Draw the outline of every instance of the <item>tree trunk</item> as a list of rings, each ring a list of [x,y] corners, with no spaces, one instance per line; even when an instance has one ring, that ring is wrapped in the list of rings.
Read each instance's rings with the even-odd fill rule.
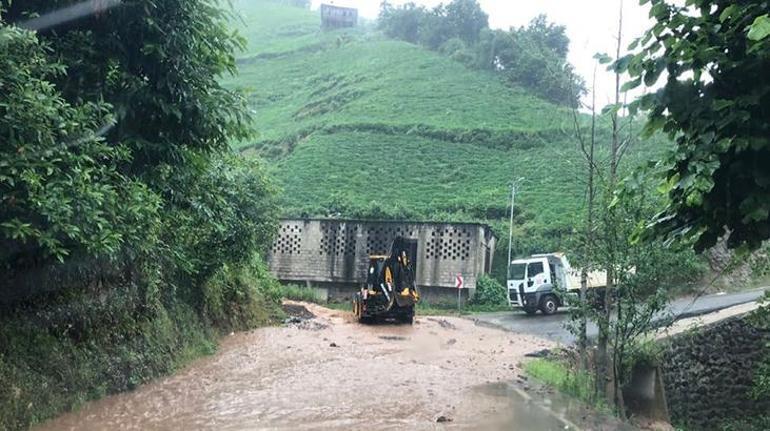
[[[596,95],[595,89],[596,85],[596,68],[595,66],[592,80],[591,131],[588,149],[585,145],[585,141],[582,136],[577,119],[575,126],[587,164],[587,214],[585,227],[583,248],[584,263],[580,276],[580,302],[581,310],[578,329],[578,349],[580,357],[580,366],[585,372],[590,372],[589,360],[587,351],[588,347],[587,328],[587,315],[591,305],[588,299],[588,277],[587,264],[592,262],[594,257],[594,200],[595,194],[594,187],[595,165]]]
[[[608,347],[610,335],[609,331],[611,326],[614,295],[616,278],[613,264],[616,258],[615,248],[617,244],[616,238],[617,234],[615,227],[614,210],[609,207],[607,216],[609,220],[608,245],[608,254],[607,279],[603,315],[601,321],[598,343],[598,352],[599,360],[597,380],[603,380],[603,382],[597,382],[597,386],[604,382],[603,391],[607,400],[617,401],[614,394],[615,390],[616,370],[611,357],[608,353]],[[607,191],[609,199],[615,191],[617,184],[618,156],[620,140],[619,134],[620,74],[615,72],[615,109],[611,112],[612,134],[610,160],[610,172]],[[616,52],[616,60],[620,58],[622,42],[623,10],[623,1],[621,0],[618,25]]]

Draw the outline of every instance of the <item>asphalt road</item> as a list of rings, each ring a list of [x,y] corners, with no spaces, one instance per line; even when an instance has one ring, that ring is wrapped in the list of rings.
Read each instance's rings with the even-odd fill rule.
[[[478,314],[470,317],[479,324],[496,326],[507,330],[535,335],[565,344],[570,344],[574,342],[574,336],[563,326],[569,319],[568,310],[560,309],[555,315],[545,316],[539,312],[533,316],[528,316],[521,310]],[[766,287],[753,290],[735,293],[706,295],[698,298],[686,297],[672,301],[665,312],[661,313],[659,319],[667,319],[673,316],[674,320],[705,314],[733,306],[755,301],[763,296]],[[589,325],[588,336],[595,336],[598,332],[595,326]]]

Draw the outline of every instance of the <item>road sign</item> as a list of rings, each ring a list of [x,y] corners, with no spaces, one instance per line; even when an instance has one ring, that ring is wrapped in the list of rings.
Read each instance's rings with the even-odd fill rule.
[[[461,291],[463,287],[463,279],[462,275],[458,273],[456,276],[456,287],[458,290],[458,310],[460,309],[461,305]]]

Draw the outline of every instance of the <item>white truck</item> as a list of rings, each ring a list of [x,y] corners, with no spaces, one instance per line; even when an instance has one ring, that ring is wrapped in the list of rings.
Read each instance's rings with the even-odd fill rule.
[[[572,268],[563,253],[535,254],[528,258],[513,260],[510,264],[507,286],[509,302],[512,307],[520,307],[528,314],[535,314],[539,308],[544,315],[554,314],[560,307],[565,305],[569,296],[577,298],[580,291],[580,271]],[[601,271],[594,271],[587,274],[587,286],[591,292],[598,294],[595,298],[602,298],[603,293],[606,286],[606,273]]]

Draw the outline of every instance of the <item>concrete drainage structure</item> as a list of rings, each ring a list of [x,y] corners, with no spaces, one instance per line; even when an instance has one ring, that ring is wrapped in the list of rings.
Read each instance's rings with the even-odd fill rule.
[[[477,280],[483,273],[490,273],[496,240],[488,225],[469,223],[400,222],[320,219],[288,219],[281,222],[279,233],[267,257],[271,272],[280,280],[319,288],[332,300],[350,299],[353,292],[365,282],[369,255],[386,254],[394,238],[398,236],[418,240],[416,268],[416,281],[423,298],[430,302],[442,302],[457,301],[456,276],[462,274],[464,288],[461,295],[465,301],[475,289]]]

